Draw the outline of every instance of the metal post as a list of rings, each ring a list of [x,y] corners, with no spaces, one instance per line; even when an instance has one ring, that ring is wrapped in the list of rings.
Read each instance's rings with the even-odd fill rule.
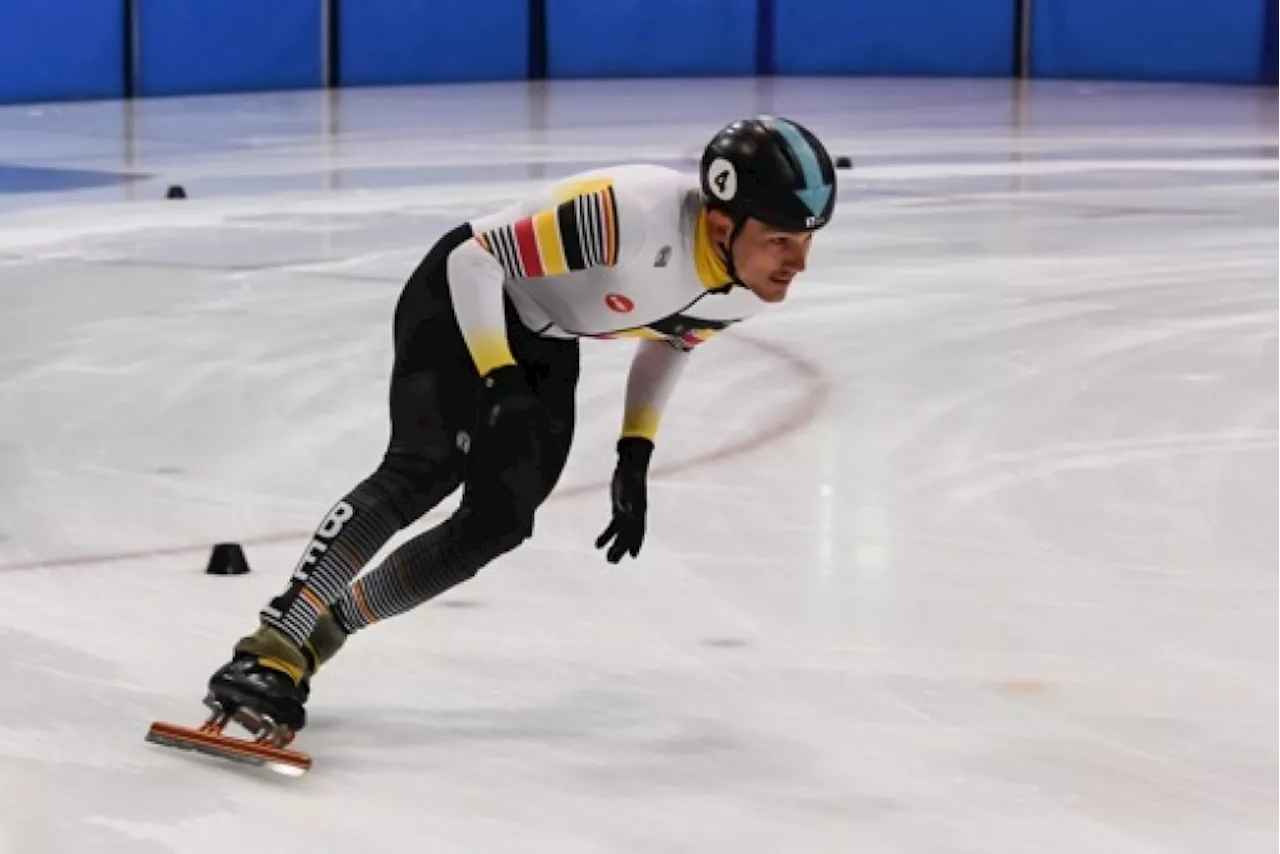
[[[137,19],[137,0],[123,0],[123,31],[122,35],[123,73],[123,96],[127,99],[133,98],[137,93],[136,79],[139,67],[138,56]]]
[[[1013,73],[1016,78],[1024,79],[1032,76],[1031,63],[1032,45],[1031,38],[1033,7],[1033,0],[1015,0],[1014,56]]]
[[[546,0],[530,0],[528,8],[529,19],[528,24],[528,68],[527,72],[529,80],[543,80],[548,77],[549,61],[547,41],[547,9]]]
[[[339,32],[340,14],[340,0],[319,0],[321,7],[321,43],[322,85],[326,88],[340,87],[340,36]]]

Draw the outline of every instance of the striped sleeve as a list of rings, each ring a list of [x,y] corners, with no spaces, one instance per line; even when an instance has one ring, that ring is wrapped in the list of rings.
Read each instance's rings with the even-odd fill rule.
[[[503,293],[503,273],[499,264],[474,241],[467,241],[453,250],[447,261],[447,276],[456,320],[479,375],[483,377],[497,368],[516,363],[508,344]]]
[[[518,279],[558,275],[599,266],[613,266],[617,263],[619,235],[616,198],[612,184],[572,197],[550,208],[476,234],[476,241],[497,260],[508,278]]]

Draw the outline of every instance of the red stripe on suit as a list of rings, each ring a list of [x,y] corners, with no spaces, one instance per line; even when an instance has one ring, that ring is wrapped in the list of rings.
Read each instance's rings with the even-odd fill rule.
[[[531,277],[541,276],[544,272],[535,235],[531,218],[524,218],[515,223],[514,229],[521,260],[525,269],[526,276]]]

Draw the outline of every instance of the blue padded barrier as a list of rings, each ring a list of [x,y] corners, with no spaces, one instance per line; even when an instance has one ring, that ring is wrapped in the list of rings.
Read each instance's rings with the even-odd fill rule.
[[[547,0],[547,38],[549,77],[591,78],[689,76],[732,76],[753,74],[756,66],[756,0],[563,0]]]
[[[343,85],[372,85],[525,79],[529,63],[529,0],[486,0],[482,2],[441,2],[437,0],[341,0],[339,19],[340,44],[339,79]]]
[[[1261,64],[1260,81],[1265,84],[1276,85],[1280,63],[1278,59],[1277,43],[1280,32],[1278,28],[1278,5],[1277,0],[1266,0],[1262,25],[1260,66]]]
[[[804,75],[968,76],[1004,76],[1013,73],[1015,0],[824,0],[766,0],[774,3],[774,63],[779,74]]]
[[[1034,0],[1032,28],[1032,74],[1038,77],[1237,83],[1257,83],[1262,76],[1264,0],[1101,0]]]
[[[137,47],[136,90],[139,95],[162,95],[254,91],[316,87],[323,82],[322,0],[137,0]]]
[[[122,97],[125,93],[124,54],[124,0],[5,0],[0,5],[0,102],[29,102]]]

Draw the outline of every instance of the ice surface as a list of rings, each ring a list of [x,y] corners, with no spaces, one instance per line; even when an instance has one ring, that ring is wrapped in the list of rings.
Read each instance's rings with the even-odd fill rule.
[[[1090,84],[865,80],[457,86],[6,108],[0,111],[0,164],[115,175],[121,180],[0,197],[0,853],[557,852],[1063,852],[1260,852],[1277,850],[1277,118],[1275,89]],[[607,518],[607,489],[628,348],[615,342],[586,344],[579,435],[561,490],[542,511],[536,540],[433,604],[360,635],[316,681],[309,728],[299,742],[317,761],[311,776],[287,781],[143,743],[151,719],[197,723],[204,681],[292,569],[311,527],[381,456],[392,307],[405,276],[441,231],[551,176],[637,158],[688,168],[715,127],[760,110],[800,119],[857,166],[842,176],[839,208],[788,303],[701,349],[663,427],[643,560],[610,568],[591,545]],[[236,579],[202,574],[209,545],[243,541],[256,572]],[[163,201],[168,184],[185,184],[190,200]]]

